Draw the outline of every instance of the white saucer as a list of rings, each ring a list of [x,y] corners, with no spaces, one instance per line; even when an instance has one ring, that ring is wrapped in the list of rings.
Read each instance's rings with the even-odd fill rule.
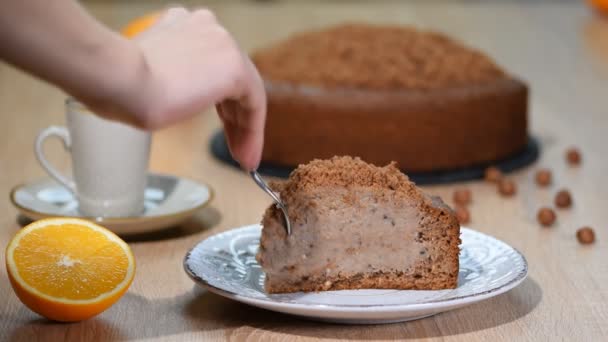
[[[87,218],[98,223],[120,235],[128,235],[155,231],[173,226],[183,221],[210,202],[213,193],[210,187],[188,179],[168,175],[154,174],[149,174],[145,194],[145,211],[141,216],[133,217]],[[17,185],[10,193],[11,202],[22,214],[31,219],[36,220],[51,217],[82,217],[77,210],[77,201],[71,193],[52,179],[44,179],[24,185]]]
[[[490,298],[505,292],[519,285],[527,276],[527,263],[523,255],[505,243],[485,234],[466,228],[461,228],[461,249],[458,288],[450,290],[426,291],[400,290],[355,290],[282,294],[268,295],[263,288],[264,274],[255,258],[259,243],[261,229],[260,225],[252,225],[217,234],[202,241],[187,254],[184,260],[185,271],[196,283],[219,295],[245,303],[270,310],[301,316],[316,320],[353,324],[372,324],[397,322],[417,319],[454,309]]]

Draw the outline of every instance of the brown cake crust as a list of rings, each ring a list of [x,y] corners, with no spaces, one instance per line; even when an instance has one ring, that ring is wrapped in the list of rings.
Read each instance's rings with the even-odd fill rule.
[[[287,181],[274,186],[288,207],[293,233],[289,237],[285,233],[279,211],[273,205],[267,209],[262,222],[263,228],[258,259],[266,273],[266,289],[269,293],[372,288],[395,289],[443,289],[456,287],[458,274],[459,236],[460,228],[453,211],[438,198],[425,195],[403,174],[392,163],[380,168],[366,163],[357,158],[335,157],[328,160],[316,160],[295,170]],[[381,232],[400,232],[395,241],[380,242],[378,253],[398,253],[401,248],[416,253],[415,263],[397,262],[397,268],[386,268],[386,262],[370,258],[358,259],[359,250],[372,243],[385,239]],[[344,231],[337,227],[320,224],[319,218],[331,216],[343,212],[355,213]],[[334,251],[326,242],[338,239],[344,235],[371,234],[358,243],[342,245]],[[363,272],[350,272],[340,265],[341,260],[354,260],[369,263]],[[300,255],[310,255],[318,257],[320,253],[327,253],[327,260],[322,257],[320,268],[305,263],[309,260]],[[387,208],[396,208],[404,214],[409,206],[411,217],[387,216]],[[374,215],[378,218],[370,220],[369,226],[360,221]],[[404,225],[409,223],[414,225],[416,231],[409,231]],[[368,196],[365,200],[356,194]],[[388,229],[382,230],[383,223]]]
[[[422,198],[416,191],[412,191],[413,184],[406,175],[399,171],[396,162],[391,162],[387,165],[383,167],[378,167],[368,163],[363,162],[361,158],[339,157],[334,157],[329,160],[311,160],[308,164],[302,164],[290,175],[289,180],[280,191],[286,195],[296,193],[299,191],[309,191],[319,187],[338,186],[338,187],[361,186],[370,187],[377,191],[381,191],[385,189],[393,190],[400,194]]]
[[[525,84],[501,71],[489,58],[442,35],[405,28],[348,25],[322,31],[302,34],[254,55],[254,60],[265,80],[268,103],[263,160],[270,163],[296,166],[316,158],[325,159],[337,155],[353,155],[377,165],[385,165],[394,159],[405,172],[418,172],[455,169],[485,164],[512,156],[524,149],[527,143],[527,112],[528,90]]]
[[[321,276],[313,277],[293,283],[283,283],[267,285],[266,290],[271,293],[311,292],[341,290],[370,289],[387,289],[410,290],[437,290],[457,287],[457,279],[452,277],[448,279],[442,278],[422,277],[416,278],[416,272],[414,275],[401,272],[376,272],[374,273],[359,273],[348,276]]]
[[[324,30],[300,33],[269,48],[256,52],[253,57],[258,68],[267,80],[279,81],[291,84],[304,84],[332,89],[346,87],[362,89],[391,90],[395,89],[424,90],[442,89],[470,85],[491,83],[497,79],[506,77],[505,73],[489,58],[481,52],[466,47],[442,34],[417,30],[411,27],[387,26],[379,26],[357,23],[341,25]]]

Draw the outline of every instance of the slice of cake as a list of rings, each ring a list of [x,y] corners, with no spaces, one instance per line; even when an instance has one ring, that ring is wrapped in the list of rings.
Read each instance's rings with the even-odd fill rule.
[[[328,160],[315,160],[294,170],[287,181],[274,186],[287,206],[293,232],[287,237],[280,212],[274,205],[267,209],[262,221],[263,229],[257,259],[266,274],[266,290],[270,293],[373,288],[380,289],[411,289],[430,290],[456,288],[459,266],[460,226],[454,213],[439,198],[427,196],[392,163],[384,167],[376,167],[357,158],[335,157]]]

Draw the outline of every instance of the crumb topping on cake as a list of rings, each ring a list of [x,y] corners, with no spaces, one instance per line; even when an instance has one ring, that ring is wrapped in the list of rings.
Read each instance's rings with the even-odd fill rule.
[[[480,52],[465,46],[439,33],[423,31],[408,27],[392,26],[377,26],[365,24],[347,24],[324,30],[300,33],[274,46],[255,53],[253,59],[264,78],[275,81],[331,87],[350,87],[372,89],[397,89],[430,90],[465,85],[484,84],[507,76],[489,57]]]
[[[393,162],[383,167],[378,167],[365,162],[357,157],[353,158],[349,156],[336,156],[330,159],[324,160],[316,159],[305,165],[301,165],[292,172],[287,182],[283,184],[282,191],[292,192],[309,190],[319,187],[337,186],[342,187],[360,186],[373,187],[398,191],[410,191],[414,187],[414,183],[410,181],[408,177],[399,170],[395,162]]]

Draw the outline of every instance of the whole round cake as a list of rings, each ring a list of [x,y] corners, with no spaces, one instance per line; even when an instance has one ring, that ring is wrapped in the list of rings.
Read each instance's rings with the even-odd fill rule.
[[[286,40],[254,54],[253,59],[264,79],[268,98],[268,113],[263,160],[272,164],[296,166],[317,158],[329,158],[335,155],[354,155],[377,165],[397,161],[401,169],[410,172],[450,170],[488,164],[511,156],[523,150],[527,142],[527,88],[525,84],[504,72],[488,57],[441,34],[402,27],[349,24],[324,30],[297,34]]]

